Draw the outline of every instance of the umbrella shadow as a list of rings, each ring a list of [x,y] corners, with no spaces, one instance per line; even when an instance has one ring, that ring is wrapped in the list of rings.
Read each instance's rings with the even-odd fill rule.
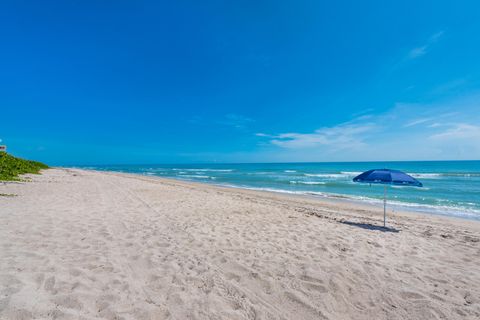
[[[366,223],[362,223],[347,221],[342,221],[341,223],[352,226],[364,229],[377,231],[386,232],[398,233],[400,230],[394,228],[381,226]]]

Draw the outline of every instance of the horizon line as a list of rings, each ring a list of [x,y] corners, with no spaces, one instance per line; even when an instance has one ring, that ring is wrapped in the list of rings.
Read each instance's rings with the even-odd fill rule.
[[[390,162],[394,163],[411,162],[471,162],[480,161],[480,159],[470,159],[468,160],[384,160],[362,161],[305,161],[283,162],[193,162],[189,162],[147,163],[129,163],[107,164],[83,164],[61,165],[55,165],[52,167],[60,167],[91,166],[130,166],[135,165],[139,166],[148,165],[224,165],[228,164],[233,165],[256,164],[302,164],[325,163],[371,163]]]

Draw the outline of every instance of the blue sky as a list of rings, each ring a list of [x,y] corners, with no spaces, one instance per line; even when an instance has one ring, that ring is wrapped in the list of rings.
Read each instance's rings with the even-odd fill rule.
[[[136,163],[326,161],[480,159],[480,5],[477,1],[362,1],[278,1],[5,1],[0,4],[0,32],[2,43],[0,54],[0,137],[14,155],[45,161],[54,165]]]

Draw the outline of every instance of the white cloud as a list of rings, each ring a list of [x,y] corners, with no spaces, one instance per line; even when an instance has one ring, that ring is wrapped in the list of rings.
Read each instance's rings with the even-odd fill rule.
[[[352,117],[367,116],[374,111],[374,108],[369,108],[362,110],[353,114],[352,113]]]
[[[409,52],[408,56],[410,59],[414,59],[422,56],[426,54],[427,50],[427,46],[426,45],[424,46],[414,48]]]
[[[407,57],[410,59],[415,59],[420,57],[426,54],[434,43],[435,43],[443,36],[444,32],[443,30],[432,35],[427,41],[424,45],[420,46],[414,48],[409,52]]]
[[[436,112],[433,116],[431,110],[428,110],[431,106],[426,106],[407,104],[396,104],[403,110],[397,116],[401,118],[406,118],[403,127],[406,128],[412,127],[420,125],[426,126],[431,128],[440,126],[445,125],[444,121],[460,114],[457,112]],[[409,119],[412,115],[408,116],[409,112],[415,116],[415,114],[422,113],[422,117],[416,117]],[[415,109],[421,109],[414,113]],[[427,109],[427,112],[422,109]]]
[[[410,127],[421,124],[428,122],[432,120],[432,118],[422,118],[418,119],[415,119],[408,122],[403,126],[405,127]]]
[[[430,135],[426,142],[436,149],[438,153],[447,159],[480,159],[480,126],[475,124],[467,123],[454,123],[452,124],[445,124],[442,126],[443,130]]]
[[[282,148],[295,149],[312,148],[322,146],[327,146],[332,150],[338,150],[348,148],[357,148],[365,145],[365,135],[374,131],[378,127],[371,123],[359,124],[355,124],[348,122],[350,123],[344,123],[334,127],[325,127],[318,129],[311,133],[284,133],[272,136],[271,143]]]
[[[445,31],[440,31],[436,33],[431,36],[429,40],[430,43],[433,43],[437,41],[443,36],[444,32]]]
[[[453,140],[462,140],[468,142],[473,142],[480,146],[480,126],[470,124],[466,123],[457,123],[452,125],[447,129],[442,132],[433,134],[430,137],[430,139],[438,141]]]

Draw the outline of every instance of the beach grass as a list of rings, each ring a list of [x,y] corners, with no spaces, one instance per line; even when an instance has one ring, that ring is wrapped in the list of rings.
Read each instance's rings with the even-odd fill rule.
[[[0,154],[0,181],[16,181],[20,180],[19,175],[28,173],[33,174],[38,174],[42,169],[46,169],[49,167],[47,165],[40,162],[18,158],[11,155],[7,153],[2,151]]]

